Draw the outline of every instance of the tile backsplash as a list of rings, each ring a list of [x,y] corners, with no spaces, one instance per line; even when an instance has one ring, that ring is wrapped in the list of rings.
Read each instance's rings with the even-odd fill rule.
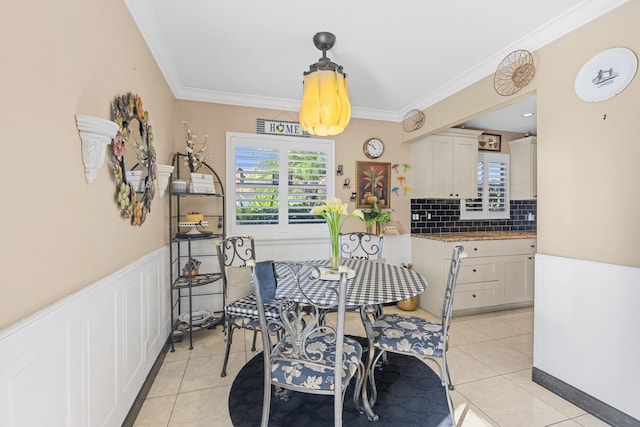
[[[411,234],[428,234],[458,232],[491,231],[536,231],[537,205],[537,200],[519,200],[510,202],[510,219],[474,220],[460,220],[460,201],[452,199],[411,199]]]

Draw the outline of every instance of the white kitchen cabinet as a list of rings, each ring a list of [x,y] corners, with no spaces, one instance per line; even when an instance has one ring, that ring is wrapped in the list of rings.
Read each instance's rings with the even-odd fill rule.
[[[461,263],[454,300],[454,314],[464,314],[526,306],[533,304],[534,268],[534,257],[536,249],[536,239],[518,239],[480,240],[447,242],[435,239],[412,237],[412,261],[415,270],[425,275],[429,284],[428,288],[420,297],[419,306],[435,315],[440,315],[441,308],[452,248],[458,244],[462,244],[467,255]]]
[[[415,197],[422,198],[452,198],[456,199],[477,197],[477,189],[478,136],[483,131],[451,128],[412,143],[412,192]]]
[[[507,255],[503,257],[504,271],[504,286],[503,303],[507,304],[533,301],[534,281],[534,267],[536,247],[536,239],[515,239],[517,240],[507,241]]]
[[[509,142],[510,152],[510,200],[533,200],[537,198],[537,137],[531,136],[515,140]]]

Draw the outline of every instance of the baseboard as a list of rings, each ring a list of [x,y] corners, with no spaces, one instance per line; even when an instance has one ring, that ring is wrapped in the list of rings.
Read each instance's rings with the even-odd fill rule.
[[[151,387],[164,361],[167,354],[171,347],[169,337],[155,361],[131,407],[125,419],[122,424],[122,427],[133,427],[133,426]]]
[[[452,313],[453,316],[461,316],[493,312],[509,310],[522,308],[533,307],[534,305],[533,301],[525,301],[527,302],[512,303],[489,306],[474,308],[455,310]]]
[[[532,380],[536,383],[558,395],[589,413],[613,426],[620,427],[640,427],[640,421],[580,390],[549,374],[533,366],[532,373]]]

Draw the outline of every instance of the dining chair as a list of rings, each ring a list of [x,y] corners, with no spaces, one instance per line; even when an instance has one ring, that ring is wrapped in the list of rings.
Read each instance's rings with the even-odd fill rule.
[[[341,257],[371,260],[382,260],[383,239],[384,235],[378,235],[365,232],[352,232],[348,233],[340,233],[340,253]]]
[[[374,366],[378,363],[380,357],[388,352],[397,353],[435,361],[440,371],[440,378],[445,391],[448,406],[453,425],[455,425],[455,417],[450,392],[454,387],[451,381],[447,360],[448,340],[448,333],[451,320],[455,291],[461,260],[467,256],[462,245],[457,245],[453,248],[449,267],[448,274],[442,306],[441,321],[435,322],[415,316],[400,314],[383,314],[373,323],[375,357]],[[371,403],[375,403],[376,391],[374,373],[372,368],[369,373],[369,380],[372,385]]]
[[[344,258],[360,259],[380,262],[384,262],[382,257],[383,251],[383,242],[384,236],[365,232],[340,233],[340,256]],[[376,305],[364,308],[366,312],[370,314],[374,319],[380,316],[383,312],[383,307],[381,303]],[[360,311],[360,309],[348,308],[348,311]]]
[[[263,261],[256,264],[253,281],[262,333],[264,364],[264,390],[261,426],[266,427],[269,422],[272,386],[279,390],[328,395],[334,395],[334,426],[341,426],[345,391],[352,380],[355,380],[354,405],[361,412],[360,393],[364,378],[364,366],[362,362],[362,346],[354,339],[344,335],[347,273],[342,273],[338,281],[321,280],[321,271],[316,267],[305,263]],[[337,306],[337,319],[334,325],[321,321],[323,311]],[[280,311],[280,317],[276,319],[266,317],[265,304],[276,304]]]
[[[258,317],[258,311],[251,281],[255,259],[255,248],[253,236],[230,236],[218,242],[216,246],[223,285],[223,292],[225,297],[224,306],[225,317],[224,322],[224,327],[226,343],[226,348],[221,377],[225,377],[231,347],[233,340],[234,329],[245,329],[253,331],[252,351],[256,351],[256,338],[260,327]]]

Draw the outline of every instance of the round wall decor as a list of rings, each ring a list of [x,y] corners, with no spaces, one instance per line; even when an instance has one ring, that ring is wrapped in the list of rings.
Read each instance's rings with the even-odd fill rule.
[[[523,50],[517,50],[512,52],[502,60],[494,74],[494,88],[499,95],[508,96],[515,94],[531,82],[535,74],[535,68],[533,58],[530,52]]]
[[[619,48],[611,48],[600,52],[589,59],[582,67],[578,73],[575,80],[575,93],[583,100],[589,102],[599,102],[614,97],[625,89],[635,76],[638,64],[637,58],[633,51],[626,48]]]
[[[157,173],[156,162],[156,152],[153,143],[153,135],[148,113],[143,107],[141,97],[129,92],[115,98],[111,104],[112,119],[119,127],[119,131],[112,140],[112,163],[116,186],[115,198],[122,218],[131,218],[131,225],[141,226],[151,209],[151,205],[155,192],[155,182]],[[130,170],[125,166],[126,157]]]
[[[384,149],[384,143],[378,138],[371,138],[364,142],[363,151],[366,156],[371,159],[375,159],[380,157],[383,153]]]
[[[406,132],[411,132],[421,128],[424,124],[425,120],[425,114],[421,111],[417,109],[413,109],[405,114],[403,121],[403,127]]]

